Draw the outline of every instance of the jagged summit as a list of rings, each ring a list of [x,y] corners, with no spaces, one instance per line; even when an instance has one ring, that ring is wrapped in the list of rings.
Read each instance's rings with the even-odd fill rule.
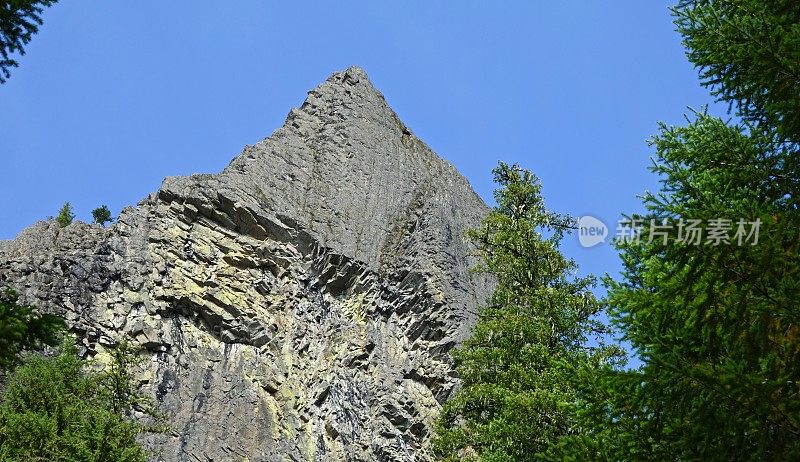
[[[485,214],[485,206],[466,181],[450,164],[437,156],[403,124],[379,91],[374,88],[362,68],[353,67],[337,73],[309,93],[302,107],[291,110],[283,126],[270,137],[253,146],[249,146],[219,175],[212,178],[205,175],[166,179],[161,191],[182,193],[191,190],[223,189],[241,197],[253,199],[272,211],[294,220],[326,245],[378,268],[387,247],[389,235],[413,201],[451,201],[439,206],[474,215]],[[452,203],[454,189],[466,198],[467,204]],[[443,177],[454,184],[440,184]],[[448,197],[434,197],[438,191]]]
[[[464,178],[407,129],[359,67],[336,73],[310,93],[302,106],[290,112],[285,124],[266,139],[247,148],[220,173],[166,178],[159,191],[120,214],[119,221],[108,229],[77,223],[61,229],[53,222],[39,222],[0,247],[0,284],[16,287],[28,302],[64,316],[89,356],[103,355],[107,347],[125,338],[143,347],[149,360],[138,373],[141,388],[149,392],[169,418],[173,432],[147,441],[162,454],[157,460],[231,460],[426,461],[431,422],[457,383],[448,352],[461,340],[490,289],[489,281],[468,271],[473,262],[463,231],[478,224],[488,209]]]

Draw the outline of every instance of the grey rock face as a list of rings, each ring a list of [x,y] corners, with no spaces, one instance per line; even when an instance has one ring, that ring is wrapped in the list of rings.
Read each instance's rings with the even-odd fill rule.
[[[427,461],[432,419],[457,383],[448,353],[465,335],[490,288],[487,279],[467,271],[474,264],[463,232],[479,223],[488,210],[463,177],[409,132],[358,67],[334,75],[310,93],[301,108],[291,110],[284,126],[255,146],[248,146],[222,173],[166,179],[158,192],[122,212],[117,223],[107,229],[78,222],[62,229],[53,222],[40,222],[22,232],[15,241],[0,241],[0,284],[15,287],[29,303],[64,316],[89,355],[103,359],[108,347],[125,338],[144,347],[149,360],[138,374],[141,387],[153,396],[170,421],[171,433],[146,438],[159,460],[180,461]]]

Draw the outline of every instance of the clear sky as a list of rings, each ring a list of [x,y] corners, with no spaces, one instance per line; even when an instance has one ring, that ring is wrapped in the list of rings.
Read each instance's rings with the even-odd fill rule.
[[[9,81],[0,87],[0,153],[3,174],[0,183],[0,239],[12,238],[25,227],[56,212],[63,202],[71,201],[80,219],[89,221],[92,208],[107,203],[114,215],[158,188],[163,177],[219,171],[247,144],[255,144],[281,125],[290,108],[301,104],[307,92],[333,72],[354,65],[362,66],[406,124],[439,154],[453,163],[471,182],[478,193],[491,203],[491,170],[500,159],[532,170],[542,179],[547,203],[556,211],[577,215],[590,214],[614,224],[621,213],[640,210],[637,194],[657,186],[656,178],[647,170],[652,152],[644,141],[656,132],[657,121],[680,124],[688,107],[698,108],[711,101],[683,52],[668,11],[669,2],[650,0],[586,0],[493,2],[477,1],[444,2],[418,1],[389,2],[144,1],[91,2],[63,0],[44,14],[44,24]],[[564,248],[587,271],[616,273],[620,267],[615,252],[606,245],[582,250],[573,239]]]

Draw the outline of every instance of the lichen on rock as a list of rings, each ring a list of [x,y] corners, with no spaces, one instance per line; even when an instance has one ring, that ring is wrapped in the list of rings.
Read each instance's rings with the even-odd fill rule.
[[[63,229],[53,222],[37,222],[12,241],[0,242],[0,284],[14,286],[27,302],[64,317],[90,357],[125,338],[144,347],[149,358],[137,375],[141,388],[151,395],[169,420],[171,432],[145,438],[157,460],[342,461],[428,461],[427,448],[436,411],[458,384],[448,352],[464,338],[490,288],[489,280],[468,270],[474,263],[463,231],[478,224],[489,209],[454,168],[436,155],[404,126],[361,69],[353,68],[335,74],[311,92],[302,107],[291,111],[284,125],[265,140],[246,148],[221,174],[166,178],[158,192],[122,212],[117,222],[108,229],[77,222]]]

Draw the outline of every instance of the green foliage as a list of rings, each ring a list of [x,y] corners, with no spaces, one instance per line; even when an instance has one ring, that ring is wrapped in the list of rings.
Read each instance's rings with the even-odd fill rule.
[[[92,211],[92,216],[95,223],[100,225],[105,226],[105,223],[111,222],[112,220],[111,212],[106,205],[101,205],[103,206],[97,208]]]
[[[143,363],[143,358],[137,354],[139,349],[124,341],[109,351],[111,360],[100,377],[99,382],[107,394],[111,408],[117,414],[128,415],[134,410],[144,413],[159,420],[161,417],[156,412],[153,404],[149,398],[139,393],[135,386],[134,376],[132,370]],[[155,427],[147,427],[148,430],[155,431]]]
[[[53,346],[57,345],[64,328],[64,323],[59,317],[47,314],[38,314],[33,307],[18,304],[18,295],[11,288],[6,288],[0,292],[0,371],[8,370],[18,363],[20,353],[24,350],[35,350],[47,345]]]
[[[18,66],[18,62],[12,58],[13,54],[25,55],[24,46],[30,42],[32,35],[38,32],[38,28],[42,23],[41,15],[45,7],[55,4],[58,0],[5,0],[0,3],[0,84],[5,83],[10,76],[10,69]]]
[[[673,9],[678,30],[682,34],[690,61],[700,68],[703,81],[718,99],[732,104],[747,122],[767,129],[779,139],[800,139],[800,3],[795,0],[689,0]]]
[[[595,367],[612,356],[613,351],[602,349],[594,352],[586,348],[587,336],[604,328],[592,318],[599,310],[599,305],[590,290],[595,279],[573,277],[577,265],[560,254],[558,247],[565,234],[575,224],[571,218],[547,211],[541,197],[541,185],[530,172],[501,163],[494,171],[495,180],[501,187],[494,193],[498,205],[478,229],[470,231],[469,236],[476,245],[484,263],[479,269],[496,276],[497,285],[470,337],[453,355],[463,384],[453,399],[444,405],[438,424],[434,450],[442,460],[523,461],[542,459],[544,451],[561,437],[581,432],[572,417],[571,407],[576,401],[574,379],[579,369]]]
[[[148,455],[136,441],[136,437],[148,428],[128,418],[132,409],[137,409],[141,398],[135,393],[129,367],[136,362],[133,349],[125,345],[112,351],[110,364],[103,372],[90,372],[78,357],[74,346],[65,344],[56,357],[32,356],[10,376],[0,403],[0,461],[38,460],[57,461],[145,461]]]
[[[650,142],[657,152],[652,170],[661,177],[661,191],[643,195],[647,213],[640,216],[643,239],[618,244],[624,266],[622,282],[606,279],[614,324],[620,327],[644,363],[637,371],[606,367],[599,373],[583,376],[578,419],[588,430],[585,435],[563,439],[558,449],[576,460],[800,460],[800,243],[798,207],[800,143],[800,73],[800,4],[794,1],[707,1],[686,1],[673,11],[690,58],[701,70],[701,76],[717,97],[733,106],[744,122],[736,126],[703,113],[696,114],[684,128],[661,125],[659,134]],[[654,223],[727,219],[735,232],[739,220],[760,223],[758,240],[739,245],[736,239],[718,245],[681,243],[676,225],[666,241],[647,239]]]
[[[800,253],[797,208],[797,173],[785,170],[786,160],[798,153],[775,148],[768,135],[762,136],[744,126],[734,126],[700,113],[687,127],[664,127],[652,141],[657,157],[653,170],[663,178],[661,192],[643,196],[648,213],[636,218],[645,223],[641,240],[618,244],[624,264],[623,282],[606,280],[613,317],[645,364],[637,371],[607,370],[585,381],[586,425],[595,429],[594,441],[585,442],[584,452],[603,448],[609,460],[797,460],[800,456],[800,401],[798,397],[800,376],[800,309]],[[761,221],[758,244],[695,245],[679,242],[676,227],[665,244],[660,238],[648,243],[650,222],[717,219]],[[581,446],[572,443],[573,454]]]
[[[61,208],[57,217],[56,216],[56,220],[60,227],[65,227],[72,223],[75,217],[71,204],[69,202],[65,202]]]

